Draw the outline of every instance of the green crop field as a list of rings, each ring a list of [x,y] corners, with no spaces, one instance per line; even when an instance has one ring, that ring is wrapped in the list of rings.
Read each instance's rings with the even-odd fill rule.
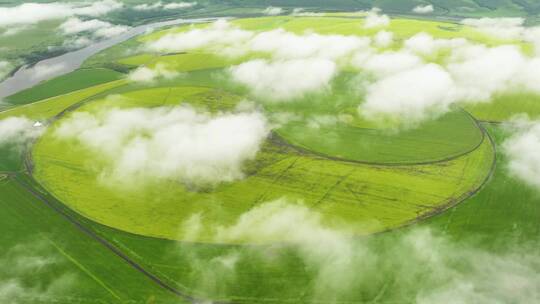
[[[30,103],[68,93],[74,91],[83,89],[100,84],[106,83],[121,78],[122,74],[117,72],[105,69],[82,69],[35,86],[29,89],[25,90],[13,95],[6,99],[7,102],[17,105]]]
[[[0,115],[0,303],[84,303],[166,304],[189,303],[403,303],[418,304],[453,303],[535,303],[540,301],[540,220],[540,196],[538,192],[536,141],[540,102],[534,81],[520,82],[521,74],[493,89],[481,81],[498,81],[498,69],[489,70],[475,55],[493,49],[519,52],[524,58],[519,68],[533,74],[526,66],[539,58],[532,40],[496,36],[457,22],[460,17],[529,15],[532,24],[540,7],[531,1],[424,1],[434,5],[434,11],[423,15],[411,12],[417,1],[295,1],[201,1],[188,10],[160,13],[130,8],[145,1],[129,0],[125,9],[109,14],[104,20],[133,24],[177,16],[190,17],[222,15],[245,16],[225,23],[186,25],[148,32],[89,57],[81,68],[5,98],[9,105]],[[368,55],[398,54],[417,57],[420,66],[431,63],[451,72],[452,87],[437,82],[437,72],[424,79],[428,90],[409,79],[392,88],[404,93],[395,99],[412,100],[420,95],[416,104],[399,103],[394,109],[410,111],[384,113],[376,118],[365,111],[376,85],[414,66],[390,72],[366,68],[360,52],[336,57],[345,36],[356,44],[359,37],[369,39]],[[459,58],[471,55],[476,61],[471,70],[486,68],[478,87],[487,88],[489,98],[458,86]],[[374,3],[392,17],[389,26],[365,27],[369,13],[353,10],[370,8]],[[157,51],[150,46],[162,39],[188,33],[199,33],[170,49]],[[408,47],[409,39],[422,31],[433,37],[420,42],[420,47],[437,49],[423,53]],[[251,49],[254,37],[262,33],[289,35],[273,47],[272,35],[257,42],[267,49]],[[18,132],[4,123],[11,118],[23,120],[35,129]],[[239,68],[250,62],[264,63],[243,78],[237,76]],[[389,45],[374,46],[382,29],[395,35]],[[279,16],[259,16],[270,5],[283,8]],[[333,62],[330,70],[310,68],[310,63]],[[20,42],[20,55],[35,47],[34,42]],[[297,16],[290,14],[298,6],[313,14]],[[294,92],[294,83],[301,84],[297,94],[283,95],[283,91]],[[320,42],[321,37],[333,37],[335,45]],[[512,144],[528,151],[511,154]],[[529,116],[513,124],[515,115]],[[315,87],[305,84],[323,78]],[[302,35],[305,45],[294,43]],[[230,122],[241,117],[239,126]],[[501,63],[503,72],[512,69]]]

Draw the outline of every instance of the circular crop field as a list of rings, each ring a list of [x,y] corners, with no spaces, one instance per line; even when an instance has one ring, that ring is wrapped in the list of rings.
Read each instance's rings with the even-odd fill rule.
[[[329,158],[296,147],[283,141],[279,136],[271,136],[266,142],[254,161],[247,168],[249,175],[241,180],[220,185],[214,188],[194,190],[173,180],[165,181],[135,190],[126,190],[103,183],[99,177],[101,171],[100,158],[78,142],[58,139],[53,126],[34,147],[33,155],[36,167],[35,174],[39,181],[58,198],[83,215],[100,223],[126,231],[147,236],[174,239],[185,239],[186,235],[179,228],[179,224],[187,221],[195,214],[202,214],[208,231],[201,234],[197,241],[213,242],[212,227],[230,225],[237,221],[238,217],[258,204],[286,197],[321,212],[327,225],[345,225],[355,227],[353,233],[360,235],[374,233],[401,226],[455,204],[480,187],[488,175],[493,159],[492,145],[487,138],[481,140],[480,146],[471,152],[451,160],[419,165],[402,165],[386,166],[366,164]],[[217,98],[230,105],[242,99],[210,88],[177,87],[168,89],[159,88],[132,92],[124,94],[125,99],[120,106],[126,108],[137,106],[152,107],[179,102],[178,95],[187,103],[199,105]],[[75,112],[92,112],[111,105],[109,99],[93,101]],[[171,100],[166,99],[171,90],[177,96]],[[150,103],[146,96],[153,96]]]
[[[141,85],[133,83],[113,90],[109,96],[95,98],[78,108],[59,117],[35,145],[32,154],[35,167],[34,175],[43,186],[72,209],[96,222],[125,231],[146,236],[179,240],[218,243],[223,241],[215,236],[220,227],[228,227],[242,220],[242,215],[268,202],[283,200],[317,211],[323,224],[333,228],[346,227],[351,235],[366,235],[404,226],[448,209],[476,192],[488,178],[494,161],[494,151],[491,141],[469,113],[457,107],[433,119],[397,129],[392,125],[379,124],[359,115],[357,108],[362,102],[361,93],[348,90],[350,83],[357,81],[348,70],[339,73],[330,88],[323,88],[317,92],[295,96],[286,102],[272,100],[272,94],[261,96],[228,78],[232,68],[245,61],[269,56],[249,54],[238,57],[217,56],[211,46],[177,53],[137,55],[119,60],[120,64],[158,68],[165,66],[182,74],[175,77],[166,77],[157,82]],[[119,162],[95,153],[97,148],[114,156],[114,149],[106,145],[107,140],[84,144],[80,138],[61,137],[65,123],[84,118],[101,127],[99,119],[107,111],[132,110],[129,115],[180,108],[204,114],[206,118],[243,113],[248,109],[256,109],[272,127],[255,154],[241,165],[242,174],[213,183],[199,184],[168,176],[156,175],[144,184],[132,183],[129,174],[123,176],[124,181],[106,179],[108,171]],[[310,18],[277,17],[273,18],[236,20],[232,23],[241,29],[258,32],[281,28],[292,33],[302,33],[308,29],[321,34],[373,36],[377,31],[360,28],[353,19],[341,18]],[[425,21],[397,20],[392,23],[399,41],[422,29],[437,37],[448,38],[465,36],[471,39],[486,39],[459,26],[446,31],[443,23]],[[186,32],[194,27],[182,27],[150,34],[138,39],[140,43],[149,43],[169,34]],[[141,133],[125,137],[130,141],[144,140],[155,136],[146,132],[147,122],[140,121]],[[280,242],[281,238],[275,235],[248,242]],[[185,174],[189,176],[200,174],[196,168],[187,168]],[[135,164],[146,156],[133,155]],[[193,154],[206,154],[195,146]],[[359,79],[369,79],[370,75],[362,74]],[[233,133],[229,140],[238,142]],[[209,25],[197,25],[197,30]]]

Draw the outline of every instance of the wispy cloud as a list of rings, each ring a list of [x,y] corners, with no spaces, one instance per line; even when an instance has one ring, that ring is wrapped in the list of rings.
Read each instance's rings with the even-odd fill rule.
[[[77,34],[82,33],[86,33],[91,35],[96,38],[107,38],[115,36],[123,33],[127,31],[130,27],[118,25],[114,25],[108,22],[103,21],[96,19],[84,20],[74,17],[69,19],[60,25],[59,28],[64,34],[69,35]]]
[[[0,267],[2,270],[0,280],[0,302],[14,304],[25,303],[29,301],[37,301],[42,302],[67,295],[76,285],[77,278],[75,274],[67,272],[58,272],[58,265],[63,263],[54,252],[49,244],[43,241],[34,241],[32,242],[22,243],[11,248],[6,248],[0,255]],[[44,275],[40,277],[40,274],[45,274],[50,271],[54,271],[56,267],[55,276]]]
[[[263,14],[271,16],[279,15],[283,13],[284,10],[280,7],[276,7],[268,6],[263,12]]]
[[[8,61],[4,61],[0,60],[0,79],[1,79],[7,75],[11,70],[12,66]]]
[[[381,10],[378,8],[373,8],[373,9],[367,12],[366,13],[364,27],[369,29],[373,28],[377,28],[386,27],[390,24],[391,20],[389,16],[384,14],[381,14]]]
[[[100,16],[121,8],[123,4],[115,0],[103,0],[91,3],[81,4],[74,4],[58,2],[46,3],[26,3],[12,7],[4,7],[0,8],[0,27],[6,27],[16,25],[35,24],[42,21],[49,20],[67,18],[73,16],[90,16],[95,17]]]
[[[434,8],[433,5],[429,4],[430,5],[421,5],[414,7],[412,11],[415,13],[420,14],[426,14],[434,12]]]
[[[524,115],[519,117],[515,117],[512,121],[508,123],[507,128],[512,134],[503,144],[504,151],[508,158],[508,168],[511,174],[527,184],[540,190],[540,153],[538,152],[540,148],[540,122],[531,120]]]
[[[139,11],[148,11],[162,9],[166,10],[185,9],[193,7],[197,5],[197,2],[176,2],[164,3],[160,1],[159,1],[152,4],[145,3],[134,6],[133,9]]]
[[[171,79],[179,76],[180,73],[171,69],[169,69],[166,65],[158,63],[155,67],[151,68],[147,67],[140,67],[131,72],[128,76],[128,79],[134,82],[147,83],[151,83],[157,80],[162,79]]]
[[[21,147],[30,140],[34,139],[41,135],[44,129],[41,125],[25,117],[11,117],[0,120],[0,146],[8,146],[14,148],[19,148]]]
[[[526,246],[514,246],[503,252],[494,253],[480,248],[469,239],[456,240],[427,228],[418,228],[395,234],[361,238],[352,238],[346,225],[330,228],[323,215],[301,203],[282,199],[261,204],[242,214],[233,224],[204,229],[204,217],[196,214],[183,225],[182,232],[190,232],[194,241],[198,232],[206,236],[213,235],[213,241],[220,243],[247,243],[251,246],[235,247],[219,256],[208,258],[194,254],[189,259],[194,281],[201,281],[200,286],[224,292],[226,287],[244,284],[245,276],[238,276],[244,266],[259,271],[261,282],[272,282],[274,273],[290,271],[293,264],[297,271],[306,271],[305,275],[309,278],[298,292],[305,298],[331,302],[357,300],[372,301],[375,296],[380,300],[399,302],[408,299],[413,302],[425,304],[452,303],[523,303],[540,300],[539,252]],[[272,274],[264,275],[266,269],[272,269]],[[215,282],[211,287],[203,282]]]

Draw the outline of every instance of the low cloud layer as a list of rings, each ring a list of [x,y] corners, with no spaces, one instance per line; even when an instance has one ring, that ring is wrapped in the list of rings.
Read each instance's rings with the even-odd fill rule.
[[[11,70],[12,66],[8,61],[4,61],[0,60],[0,79],[4,78]]]
[[[509,123],[507,128],[514,134],[503,143],[504,151],[508,158],[508,168],[511,174],[531,186],[540,189],[540,121],[532,121],[525,117],[518,117]]]
[[[376,115],[398,118],[408,122],[415,122],[427,119],[439,113],[445,113],[451,104],[489,102],[496,95],[517,91],[540,94],[540,58],[526,56],[517,46],[507,45],[488,47],[460,40],[437,40],[424,33],[405,41],[405,51],[361,57],[362,60],[355,62],[358,66],[379,76],[377,80],[368,86],[368,93],[364,103],[360,105],[359,111],[368,118]],[[423,59],[426,54],[433,54],[444,49],[449,50],[450,54],[442,65],[427,62]]]
[[[505,39],[519,39],[522,35],[526,29],[523,25],[525,20],[522,18],[494,18],[484,17],[486,18],[470,19],[466,19],[462,20],[462,24],[474,27],[487,34],[497,37]]]
[[[270,246],[235,248],[209,261],[202,257],[192,257],[190,263],[194,280],[211,281],[218,285],[211,288],[222,290],[228,286],[237,286],[247,283],[242,281],[247,276],[236,276],[244,266],[255,272],[257,268],[254,263],[263,269],[272,269],[272,274],[288,271],[294,266],[296,271],[305,271],[309,277],[305,284],[297,287],[302,297],[325,302],[349,302],[361,295],[365,296],[364,301],[369,302],[375,298],[384,302],[398,302],[407,299],[420,304],[461,303],[524,303],[540,301],[540,252],[514,246],[503,253],[493,253],[476,247],[466,240],[456,241],[427,228],[417,228],[404,233],[363,238],[350,238],[346,227],[332,229],[325,225],[322,214],[300,203],[281,199],[262,204],[241,215],[236,222],[228,226],[214,227],[214,241],[227,243],[246,242],[250,244],[274,243]],[[198,233],[202,232],[201,225],[205,225],[203,216],[195,215],[184,224],[183,228],[195,241]],[[268,278],[261,274],[261,284],[268,283]]]
[[[17,26],[28,24],[35,24],[42,21],[65,18],[75,16],[88,16],[95,17],[100,16],[121,8],[123,4],[115,0],[104,0],[100,1],[79,4],[54,2],[50,3],[26,3],[12,7],[0,7],[0,27]]]
[[[193,29],[186,32],[174,34],[168,34],[152,42],[147,45],[148,49],[152,51],[163,52],[182,52],[202,48],[213,47],[216,52],[224,47],[227,47],[231,45],[237,45],[248,40],[253,36],[253,32],[240,29],[231,25],[230,23],[225,20],[220,20],[215,22],[207,28],[197,29]]]
[[[197,5],[197,2],[178,2],[164,3],[160,1],[159,1],[152,4],[145,3],[134,6],[133,9],[139,11],[147,11],[163,9],[166,10],[185,9],[193,7]]]
[[[48,301],[52,298],[63,296],[67,296],[74,287],[77,280],[76,275],[71,273],[59,271],[58,267],[62,262],[53,252],[48,244],[42,241],[35,241],[33,242],[25,243],[9,248],[5,248],[0,255],[0,266],[2,275],[0,278],[0,302],[13,304],[28,303],[29,299],[35,301]],[[55,277],[50,277],[50,271],[55,268]]]
[[[130,81],[142,83],[151,83],[158,80],[163,79],[172,79],[179,76],[180,73],[170,69],[164,64],[157,64],[154,68],[144,67],[140,67],[131,72],[128,76],[128,78]]]
[[[382,14],[380,14],[381,10],[377,8],[375,8],[370,11],[366,13],[364,27],[369,29],[374,28],[378,28],[385,27],[389,26],[391,21],[388,15]]]
[[[223,19],[205,28],[198,28],[175,34],[168,34],[146,45],[151,50],[161,52],[182,52],[196,50],[203,50],[227,57],[243,58],[247,55],[261,56],[266,59],[253,59],[230,68],[232,79],[249,88],[255,97],[268,100],[285,100],[298,98],[310,93],[325,91],[331,87],[333,79],[342,71],[354,67],[359,73],[370,74],[365,83],[368,92],[363,102],[359,99],[359,113],[369,119],[389,119],[414,124],[441,115],[454,104],[488,102],[498,95],[519,91],[540,95],[540,57],[528,55],[517,45],[490,46],[460,38],[445,39],[435,38],[427,33],[421,32],[403,41],[395,41],[392,32],[381,30],[371,37],[340,35],[325,35],[309,32],[299,34],[280,29],[258,32],[241,29]],[[516,28],[518,37],[532,41],[537,31],[533,28],[524,28],[521,19],[476,19],[464,20],[464,24],[481,28]],[[367,23],[373,23],[373,27],[381,27],[388,24],[385,16],[376,9],[365,13]],[[395,47],[398,42],[401,46],[390,51],[386,48]]]
[[[267,7],[263,12],[265,15],[272,16],[279,15],[283,13],[283,9],[280,7],[275,7],[269,6],[271,7]]]
[[[387,115],[390,119],[395,114],[401,117],[406,116],[408,122],[414,122],[424,120],[429,114],[445,112],[447,108],[453,101],[452,90],[454,85],[451,76],[439,66],[434,64],[428,64],[390,76],[379,81],[369,87],[365,103],[360,108],[361,114],[367,117],[373,117],[379,115]]]
[[[19,148],[29,141],[34,139],[40,136],[45,129],[39,124],[35,122],[24,117],[11,117],[4,119],[0,120],[0,146],[6,146],[14,148]]]
[[[258,112],[212,114],[197,111],[187,106],[176,107],[117,109],[113,109],[96,113],[77,112],[63,122],[56,131],[56,135],[60,138],[77,140],[102,158],[107,160],[101,178],[106,182],[114,182],[129,185],[134,182],[166,179],[177,180],[189,185],[202,185],[233,181],[243,177],[243,169],[245,162],[254,159],[259,149],[269,132],[265,118]]]
[[[52,74],[54,74],[62,70],[66,67],[64,63],[57,63],[53,64],[39,64],[31,68],[33,73],[32,74],[31,78],[36,79],[41,79],[46,77]]]
[[[182,33],[166,35],[155,41],[151,42],[147,45],[149,50],[161,52],[176,52],[189,51],[197,49],[203,49],[227,56],[241,56],[253,52],[259,52],[266,53],[276,59],[302,59],[308,57],[320,57],[328,59],[337,59],[349,56],[354,52],[365,49],[370,45],[370,39],[365,37],[338,35],[323,35],[314,33],[296,34],[281,29],[259,32],[255,32],[241,29],[224,20],[219,20],[207,28],[190,30]]]
[[[64,34],[68,35],[72,35],[82,33],[86,33],[96,38],[109,38],[123,33],[127,31],[130,27],[118,25],[114,25],[108,22],[103,21],[96,19],[84,20],[74,17],[69,19],[60,25],[59,28]]]
[[[230,68],[230,72],[234,80],[248,87],[254,95],[264,99],[279,100],[287,100],[301,97],[308,93],[323,90],[329,86],[330,82],[337,72],[337,68],[334,62],[326,59],[299,59],[294,60],[270,62],[263,60],[253,60]]]
[[[414,7],[412,11],[415,13],[420,14],[426,14],[434,12],[434,8],[433,5],[429,4],[431,5],[421,5]]]

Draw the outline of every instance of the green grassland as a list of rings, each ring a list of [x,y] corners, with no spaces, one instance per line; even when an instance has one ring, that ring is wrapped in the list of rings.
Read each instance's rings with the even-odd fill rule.
[[[74,91],[117,80],[122,77],[123,74],[115,71],[104,69],[81,69],[39,84],[31,88],[22,91],[8,97],[4,100],[10,104],[17,105],[26,104],[56,96],[65,94]]]
[[[48,206],[29,190],[31,181],[22,175],[18,176],[13,175],[9,177],[4,176],[0,182],[0,209],[0,226],[3,232],[0,238],[3,250],[0,257],[5,260],[7,254],[15,249],[17,255],[10,257],[13,264],[0,270],[2,280],[17,279],[27,289],[24,294],[14,298],[1,298],[10,303],[99,303],[181,303],[181,300],[153,283],[147,278],[141,275],[133,268],[65,218]],[[49,266],[32,266],[32,259],[53,260]],[[25,269],[24,263],[29,263]]]
[[[500,97],[491,105],[468,105],[411,132],[410,145],[405,134],[392,134],[380,129],[374,137],[361,128],[373,127],[359,118],[341,125],[322,126],[323,130],[309,127],[307,122],[321,113],[351,114],[350,105],[329,106],[323,94],[317,106],[308,107],[301,99],[294,105],[265,105],[263,109],[272,120],[272,113],[297,111],[309,114],[301,123],[276,130],[263,145],[256,159],[246,165],[247,178],[206,189],[191,189],[174,181],[165,181],[130,191],[115,189],[97,181],[103,160],[77,142],[55,138],[54,129],[73,111],[95,112],[112,107],[126,108],[189,105],[213,112],[233,110],[248,92],[223,81],[223,68],[232,63],[198,52],[161,56],[120,52],[167,31],[127,42],[90,59],[87,66],[150,66],[164,62],[185,73],[181,78],[149,85],[128,84],[126,80],[117,80],[82,89],[74,82],[66,81],[65,94],[2,112],[0,117],[25,116],[38,120],[51,119],[52,125],[33,147],[31,154],[34,165],[32,175],[39,184],[23,174],[3,176],[0,181],[0,224],[7,232],[0,240],[1,248],[10,248],[38,235],[48,243],[45,254],[58,256],[58,263],[34,276],[23,277],[28,286],[48,286],[58,274],[72,273],[77,277],[75,291],[68,290],[70,297],[60,295],[45,299],[24,299],[23,303],[142,303],[178,303],[182,300],[164,289],[71,223],[38,198],[42,198],[67,214],[83,227],[112,244],[130,259],[171,286],[191,296],[241,303],[367,303],[415,303],[418,289],[439,287],[428,275],[433,270],[406,252],[392,253],[392,244],[411,229],[426,227],[442,233],[457,242],[502,253],[511,246],[537,245],[539,195],[507,174],[505,156],[497,148],[508,135],[497,125],[479,124],[464,111],[468,111],[479,120],[500,121],[519,111],[537,115],[535,100],[526,94]],[[262,245],[215,244],[212,227],[233,224],[240,215],[260,204],[283,197],[301,201],[313,210],[320,212],[327,227],[340,227],[343,223],[353,228],[351,242],[360,251],[367,245],[387,260],[381,264],[370,264],[372,256],[356,266],[358,273],[341,294],[316,286],[319,271],[291,248],[279,245],[280,238],[261,240]],[[342,18],[278,18],[235,20],[243,26],[260,29],[277,26],[301,32],[320,19],[322,33],[364,33],[359,21]],[[490,43],[484,36],[460,26],[461,34],[441,29],[437,22],[401,20],[400,37],[405,37],[410,29],[425,28],[436,37],[464,36]],[[335,151],[332,141],[315,141],[297,135],[311,133],[323,138],[360,137],[369,145],[360,156],[357,145],[342,145]],[[203,214],[203,232],[195,244],[180,227],[193,214]],[[417,161],[433,163],[390,165],[400,154],[411,158],[422,152]],[[35,96],[50,96],[56,89],[53,81],[45,84]],[[405,262],[413,271],[404,279],[396,269]],[[366,151],[381,147],[394,153],[366,155]],[[457,261],[458,269],[467,273],[468,268]],[[338,79],[334,86],[339,96],[341,87]],[[360,162],[387,162],[386,166]],[[5,165],[6,171],[14,171],[12,165]],[[123,98],[108,99],[110,93]],[[234,272],[227,261],[235,261]],[[418,150],[425,143],[430,149]],[[0,279],[10,274],[0,273]]]
[[[36,102],[20,106],[0,112],[0,117],[4,118],[12,116],[25,116],[32,119],[39,120],[46,120],[51,118],[73,105],[95,95],[125,84],[126,80],[117,80],[77,91],[54,97],[53,97]]]
[[[464,108],[475,117],[480,120],[494,122],[501,122],[509,119],[516,115],[524,113],[528,114],[532,118],[538,118],[540,114],[540,96],[531,93],[521,92],[516,92],[516,93],[495,97],[490,103],[480,103],[464,105]]]

